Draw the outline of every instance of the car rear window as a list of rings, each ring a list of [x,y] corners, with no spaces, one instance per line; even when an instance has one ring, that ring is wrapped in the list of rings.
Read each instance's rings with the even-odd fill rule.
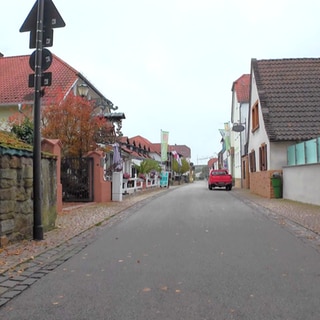
[[[211,174],[211,175],[215,176],[214,175],[216,176],[220,176],[228,174],[224,171],[212,171]]]

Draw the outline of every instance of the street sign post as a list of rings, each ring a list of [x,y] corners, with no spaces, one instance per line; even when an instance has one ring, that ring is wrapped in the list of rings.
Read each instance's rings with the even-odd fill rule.
[[[51,64],[52,60],[52,56],[49,50],[44,51],[42,47],[48,47],[53,45],[53,28],[65,27],[65,23],[51,0],[37,0],[20,29],[20,33],[30,31],[30,40],[29,47],[36,49],[30,59],[30,67],[36,74],[29,76],[29,86],[31,80],[35,89],[34,100],[34,136],[33,159],[33,207],[34,219],[33,238],[36,240],[43,240],[42,209],[42,203],[41,199],[42,195],[41,188],[41,134],[40,130],[41,108],[41,99],[42,93],[41,86],[47,85],[51,85],[52,74],[50,72],[43,74],[42,71],[47,69]]]

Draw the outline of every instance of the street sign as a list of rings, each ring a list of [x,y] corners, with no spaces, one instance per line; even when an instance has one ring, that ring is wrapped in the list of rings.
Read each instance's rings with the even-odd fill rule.
[[[43,47],[49,47],[53,45],[53,31],[52,29],[56,28],[65,27],[65,23],[60,14],[56,8],[52,0],[44,0],[43,24]],[[27,17],[20,29],[20,32],[25,32],[30,31],[30,37],[29,48],[36,48],[37,19],[38,1],[40,0],[37,0]]]
[[[41,67],[42,71],[44,71],[48,69],[51,66],[52,62],[52,56],[51,52],[47,49],[43,49],[42,52]],[[37,51],[36,50],[30,55],[29,62],[30,67],[34,72],[35,70],[35,63]]]
[[[44,28],[43,31],[43,39],[42,44],[43,42],[43,47],[52,47],[53,45],[53,29],[49,28],[50,29]],[[37,31],[33,30],[29,32],[31,33],[30,34],[29,47],[30,49],[35,48],[36,48],[36,32]]]
[[[46,72],[41,75],[41,86],[51,86],[52,82],[52,73],[50,72]],[[29,88],[35,87],[35,74],[29,74],[28,85]]]
[[[232,131],[236,132],[240,132],[244,131],[245,127],[243,124],[239,123],[234,123],[232,129]]]

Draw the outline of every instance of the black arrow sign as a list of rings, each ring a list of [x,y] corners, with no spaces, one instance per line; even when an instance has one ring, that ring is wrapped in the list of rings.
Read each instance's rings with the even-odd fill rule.
[[[60,14],[56,8],[52,0],[45,0],[44,7],[44,25],[47,29],[52,28],[56,28],[65,27],[65,23]],[[36,32],[37,22],[37,15],[38,1],[40,0],[37,0],[26,19],[21,27],[19,31],[22,32],[28,32],[26,31]]]

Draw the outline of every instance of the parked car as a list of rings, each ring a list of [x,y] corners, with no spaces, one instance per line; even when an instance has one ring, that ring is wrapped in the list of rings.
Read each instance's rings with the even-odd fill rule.
[[[208,186],[209,190],[211,190],[215,188],[215,187],[224,188],[229,191],[232,189],[232,184],[233,178],[232,180],[232,175],[230,175],[226,169],[221,169],[217,170],[211,169],[209,173],[208,182]]]

